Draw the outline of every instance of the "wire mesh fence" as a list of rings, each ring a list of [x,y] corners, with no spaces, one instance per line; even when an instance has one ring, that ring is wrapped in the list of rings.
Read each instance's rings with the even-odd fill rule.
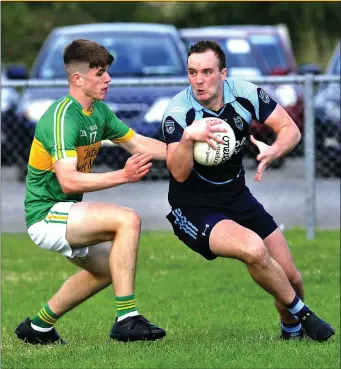
[[[314,236],[316,207],[315,192],[315,177],[340,177],[340,76],[314,75],[298,76],[255,77],[247,79],[262,87],[272,97],[282,105],[295,122],[300,130],[303,138],[297,147],[289,154],[273,163],[269,171],[280,171],[287,166],[288,162],[299,161],[305,165],[290,166],[291,170],[298,170],[292,175],[304,177],[306,189],[305,193],[307,208],[307,230],[309,239]],[[26,81],[3,81],[1,91],[1,164],[16,171],[17,181],[25,180],[27,162],[36,122],[53,101],[67,93],[67,82],[63,80],[48,81],[28,80]],[[108,98],[106,102],[117,116],[137,132],[147,136],[163,140],[161,129],[161,121],[164,110],[172,97],[188,85],[187,78],[181,78],[170,81],[166,79],[138,79],[113,80],[110,89],[115,99]],[[101,149],[95,163],[94,171],[119,169],[123,167],[129,155],[122,148],[107,141],[103,141]],[[274,134],[266,126],[253,121],[250,126],[251,133],[258,139],[270,144],[275,140]],[[168,171],[164,162],[155,162],[151,172],[145,180],[156,180],[168,178]],[[251,168],[256,166],[257,149],[250,143],[245,146],[245,162],[247,167]]]

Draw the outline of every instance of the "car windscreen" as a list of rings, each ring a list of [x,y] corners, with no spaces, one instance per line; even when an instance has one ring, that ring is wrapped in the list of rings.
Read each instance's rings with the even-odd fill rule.
[[[66,77],[63,62],[63,52],[66,45],[78,38],[85,38],[99,43],[106,47],[109,52],[114,56],[115,60],[109,70],[111,77],[148,76],[184,76],[186,72],[185,66],[174,41],[171,36],[164,34],[145,32],[120,32],[85,33],[59,36],[55,39],[51,39],[46,46],[33,73],[32,77],[40,79],[58,79]]]
[[[290,68],[289,62],[282,45],[279,36],[271,35],[251,35],[249,39],[252,44],[255,45],[263,57],[265,61],[271,69],[278,68]]]
[[[268,73],[259,60],[259,56],[255,54],[250,43],[246,39],[242,38],[222,38],[210,37],[209,39],[213,40],[219,43],[224,52],[226,57],[226,61],[227,65],[228,75],[240,75],[244,74],[253,75],[260,75]],[[184,40],[188,47],[188,48],[200,40],[205,38],[202,37],[198,38],[196,37],[185,37]]]

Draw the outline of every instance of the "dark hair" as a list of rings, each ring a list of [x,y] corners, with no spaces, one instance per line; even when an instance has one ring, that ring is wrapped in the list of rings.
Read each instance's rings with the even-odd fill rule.
[[[90,69],[95,68],[105,68],[111,65],[114,60],[114,58],[108,51],[105,47],[93,41],[88,40],[84,39],[75,39],[70,44],[65,47],[64,52],[63,58],[65,67],[73,63],[84,63],[88,64]]]
[[[226,57],[224,52],[218,43],[214,41],[210,40],[200,40],[195,43],[195,44],[190,46],[190,48],[188,52],[188,58],[191,54],[196,53],[203,53],[209,50],[212,50],[216,55],[219,62],[219,69],[221,70],[225,68],[226,68]]]

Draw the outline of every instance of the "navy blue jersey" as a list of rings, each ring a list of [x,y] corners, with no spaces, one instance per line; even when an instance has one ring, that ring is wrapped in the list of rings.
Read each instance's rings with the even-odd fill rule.
[[[168,198],[171,206],[186,207],[204,207],[209,206],[214,207],[239,206],[238,201],[244,190],[245,183],[242,159],[244,146],[249,139],[249,126],[253,119],[263,124],[278,104],[260,87],[246,81],[226,79],[224,83],[224,91],[223,95],[224,105],[217,113],[204,107],[195,99],[190,86],[180,92],[172,99],[163,116],[162,129],[165,141],[168,144],[180,141],[185,128],[197,120],[207,117],[217,117],[229,123],[233,129],[236,137],[236,145],[234,153],[228,161],[217,166],[204,166],[194,161],[194,166],[188,179],[182,183],[177,182],[170,174],[170,181]]]

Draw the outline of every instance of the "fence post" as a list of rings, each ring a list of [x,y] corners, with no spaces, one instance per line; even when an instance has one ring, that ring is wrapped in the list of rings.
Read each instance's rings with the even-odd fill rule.
[[[306,238],[310,240],[315,238],[316,226],[316,189],[315,166],[315,128],[314,105],[314,76],[311,74],[306,74],[304,82],[305,91],[304,112],[304,149],[305,171],[306,197]]]

